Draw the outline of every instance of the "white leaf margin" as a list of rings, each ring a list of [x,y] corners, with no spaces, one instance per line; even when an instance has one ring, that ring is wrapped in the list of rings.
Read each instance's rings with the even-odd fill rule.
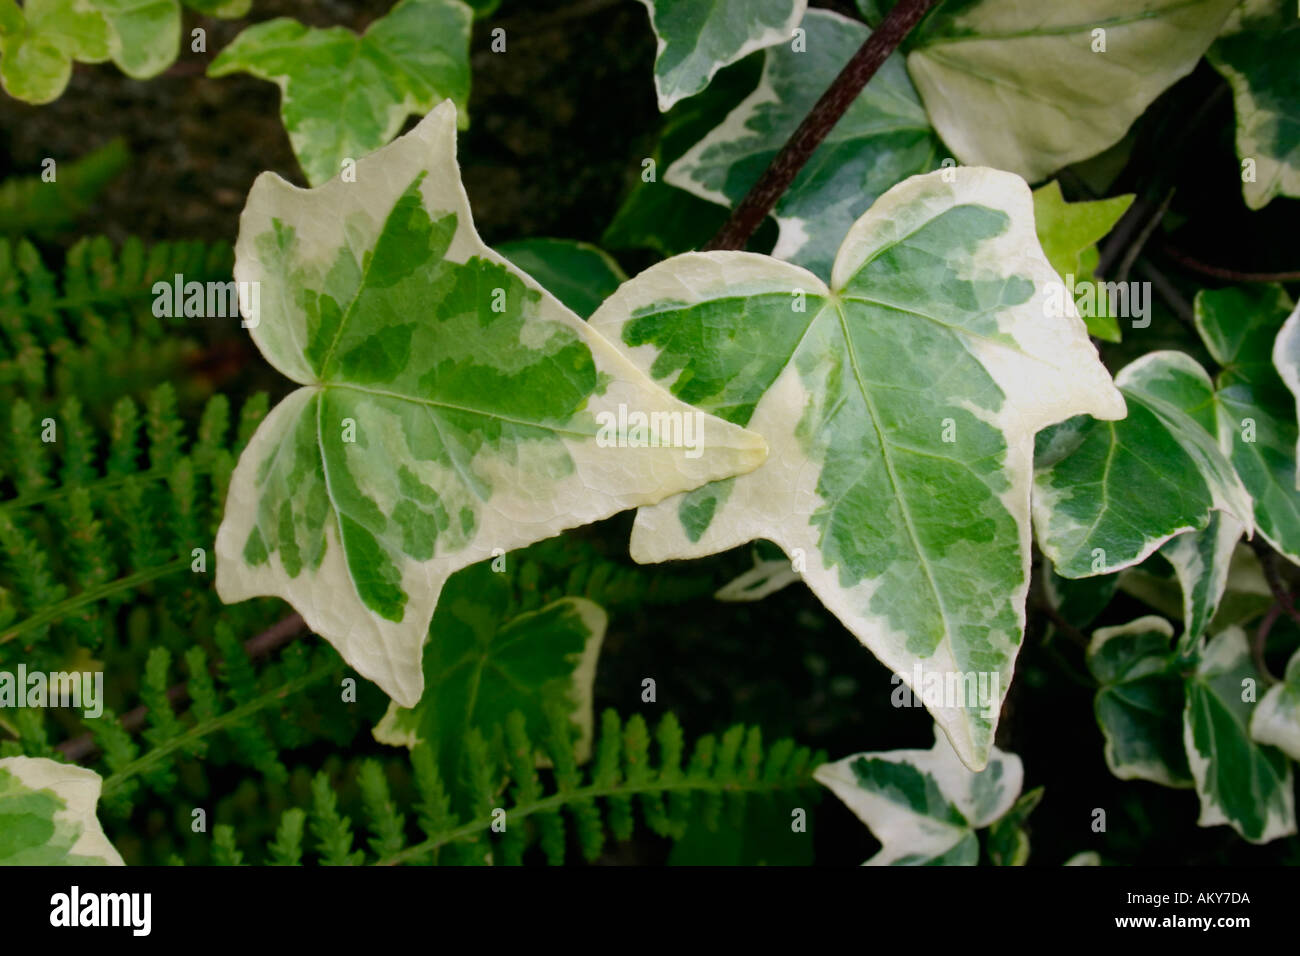
[[[966,268],[971,276],[1019,274],[1031,277],[1036,290],[1028,301],[1003,311],[999,330],[1017,342],[1017,350],[975,342],[968,345],[1004,394],[1003,410],[993,424],[1007,437],[1007,462],[1024,464],[1008,470],[1009,486],[1000,499],[1020,525],[1022,584],[1009,598],[1016,607],[1021,635],[1030,576],[1032,524],[1030,514],[1034,434],[1040,429],[1079,414],[1114,420],[1126,415],[1125,401],[1101,362],[1060,276],[1046,259],[1035,231],[1032,192],[1020,176],[996,169],[965,166],[912,176],[887,191],[850,229],[836,257],[830,286],[803,267],[754,253],[727,251],[686,253],[658,263],[623,284],[588,321],[649,374],[659,350],[653,343],[630,348],[621,342],[621,327],[639,307],[663,300],[703,301],[712,290],[726,288],[732,295],[797,290],[826,297],[845,285],[869,258],[951,207],[970,202],[1004,211],[1010,219],[1006,231],[980,243]],[[792,408],[796,419],[810,396],[789,364],[758,403],[747,427],[766,437],[770,451],[768,463],[734,481],[729,498],[698,542],[689,541],[678,517],[679,497],[637,511],[629,549],[638,563],[700,557],[764,538],[803,554],[802,577],[827,608],[913,690],[915,656],[905,651],[906,637],[860,611],[861,595],[838,586],[838,571],[826,567],[807,519],[817,508],[816,471],[799,445],[789,420]],[[931,711],[969,767],[981,768],[988,751],[974,737],[963,708],[933,707]],[[960,672],[946,640],[922,665],[927,670]],[[768,494],[768,475],[776,470],[791,474],[789,496]],[[1004,696],[1011,674],[1000,689]]]
[[[33,791],[50,790],[66,805],[56,815],[56,819],[74,823],[81,828],[80,836],[69,851],[70,855],[91,857],[103,861],[106,865],[123,866],[124,861],[105,835],[96,813],[103,782],[100,775],[89,769],[62,763],[46,758],[16,756],[0,759],[0,768],[9,772],[25,787]]]
[[[714,60],[705,75],[704,83],[698,89],[688,90],[678,87],[668,89],[658,70],[659,60],[667,45],[667,41],[659,34],[655,21],[655,4],[676,2],[732,4],[736,0],[638,0],[646,9],[656,40],[656,45],[654,80],[658,105],[660,112],[667,112],[679,101],[702,92],[721,69],[740,60],[754,52],[792,39],[793,33],[802,21],[808,8],[808,0],[791,0],[791,12],[786,22],[779,26],[768,28],[748,38],[737,51],[719,60]]]
[[[938,857],[951,850],[976,830],[989,826],[1012,808],[1023,789],[1023,765],[1019,756],[992,748],[988,768],[973,772],[963,763],[939,725],[934,725],[935,742],[931,749],[857,753],[817,767],[813,775],[815,780],[830,789],[872,832],[882,845],[881,850],[863,864],[873,866],[891,865],[904,856]],[[851,765],[863,758],[910,765],[933,778],[944,796],[959,810],[969,823],[968,827],[960,828],[911,811],[879,794],[864,789],[858,783]],[[977,776],[989,773],[994,765],[1000,766],[1003,775],[997,783],[1001,788],[997,801],[982,814],[978,812],[974,790]]]
[[[444,100],[407,134],[356,162],[354,183],[337,176],[319,187],[303,189],[268,171],[255,180],[240,219],[234,273],[252,337],[268,363],[302,387],[281,401],[258,427],[233,472],[216,544],[216,591],[226,604],[262,596],[283,597],[302,615],[309,628],[330,642],[356,672],[373,681],[400,706],[413,707],[423,694],[422,649],[443,583],[458,569],[590,522],[757,467],[768,453],[760,435],[718,419],[674,398],[535,280],[485,244],[477,234],[456,158],[457,114],[453,101]],[[563,441],[576,468],[539,516],[532,499],[498,496],[484,506],[481,526],[467,547],[421,562],[404,558],[400,586],[409,597],[401,623],[375,616],[360,600],[343,555],[335,520],[327,521],[325,555],[319,569],[290,577],[276,551],[259,567],[247,566],[241,555],[258,510],[257,468],[320,387],[299,346],[297,321],[276,323],[276,314],[296,315],[297,306],[261,293],[260,309],[253,310],[250,289],[273,290],[284,283],[263,282],[266,267],[255,249],[255,238],[271,230],[273,217],[296,228],[298,261],[329,264],[337,248],[374,239],[398,198],[421,171],[427,173],[420,187],[427,208],[456,213],[459,227],[444,257],[459,263],[476,256],[501,265],[540,295],[539,317],[568,326],[590,349],[598,371],[610,377],[603,394],[590,397],[586,410],[594,415],[626,405],[630,409],[702,416],[709,436],[698,459],[685,448],[598,448],[586,442]],[[365,235],[358,235],[354,215],[369,216]],[[363,204],[356,198],[363,183],[367,189]]]
[[[1272,355],[1274,366],[1285,384],[1296,398],[1297,410],[1297,417],[1300,418],[1300,303],[1286,320],[1275,339]],[[1300,491],[1300,440],[1297,442],[1297,461],[1296,488]]]

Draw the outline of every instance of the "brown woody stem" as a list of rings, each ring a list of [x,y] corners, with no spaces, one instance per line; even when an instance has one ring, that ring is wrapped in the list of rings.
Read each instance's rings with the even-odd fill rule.
[[[1227,281],[1244,283],[1300,282],[1300,270],[1262,273],[1258,272],[1247,272],[1205,263],[1166,241],[1161,247],[1161,251],[1170,259],[1179,265],[1198,273]]]
[[[703,251],[743,249],[818,147],[868,82],[933,4],[935,0],[900,0],[844,67],[715,236],[703,247]]]

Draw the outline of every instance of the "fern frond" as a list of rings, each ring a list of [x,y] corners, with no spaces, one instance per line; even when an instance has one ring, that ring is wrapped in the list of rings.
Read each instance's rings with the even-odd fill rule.
[[[116,403],[107,437],[98,440],[77,399],[65,402],[57,414],[40,419],[25,401],[15,402],[10,413],[8,449],[0,449],[0,467],[8,481],[0,480],[0,584],[17,618],[0,625],[0,662],[5,644],[23,635],[29,645],[44,643],[54,623],[61,621],[76,645],[98,648],[110,633],[109,612],[123,602],[128,592],[149,586],[172,620],[193,623],[205,606],[214,612],[218,605],[204,574],[216,527],[220,521],[229,474],[247,436],[266,411],[265,397],[246,401],[236,437],[230,438],[230,402],[223,396],[212,397],[202,415],[196,439],[190,445],[169,384],[150,394],[144,415],[131,398]]]
[[[567,798],[567,804],[581,852],[585,859],[594,860],[599,856],[604,844],[605,833],[600,810],[594,798],[578,796],[577,791],[582,787],[582,778],[571,742],[571,721],[558,702],[550,702],[546,710],[548,728],[545,748],[552,756],[554,781],[558,793]]]
[[[354,865],[363,862],[365,855],[363,850],[352,851],[354,839],[350,818],[339,813],[337,807],[337,798],[327,775],[322,771],[312,781],[312,806],[308,819],[323,866]]]
[[[116,714],[108,707],[104,707],[99,718],[87,722],[96,745],[102,753],[102,763],[112,773],[107,779],[115,782],[115,786],[101,791],[101,798],[106,812],[123,817],[129,812],[139,782],[131,778],[139,755],[139,746],[117,718]]]
[[[147,725],[143,735],[146,741],[154,748],[159,748],[182,735],[185,729],[175,713],[167,693],[172,654],[165,648],[157,647],[151,651],[147,660],[141,699],[147,710]],[[170,789],[175,781],[171,760],[164,759],[156,762],[151,771],[151,785],[156,789]]]
[[[243,855],[236,846],[234,828],[228,825],[218,825],[213,828],[213,864],[219,866],[238,866],[243,865]]]
[[[519,564],[515,610],[521,612],[533,610],[565,597],[585,597],[599,604],[612,614],[632,612],[644,607],[672,606],[712,596],[716,583],[696,570],[685,573],[666,565],[633,565],[603,554],[594,542],[577,535],[565,535],[538,543],[512,556]]]
[[[672,715],[665,716],[653,733],[639,714],[623,722],[612,710],[603,713],[595,760],[585,774],[577,769],[572,734],[562,724],[567,718],[557,711],[543,750],[554,770],[538,772],[537,747],[528,737],[522,714],[508,717],[504,733],[506,767],[502,770],[477,728],[467,736],[465,777],[474,795],[469,816],[456,816],[438,773],[436,756],[425,742],[410,751],[415,793],[414,814],[423,840],[408,844],[406,818],[393,798],[383,767],[370,759],[357,769],[362,814],[370,837],[360,849],[350,821],[339,804],[342,789],[323,770],[312,779],[309,808],[286,810],[266,855],[269,863],[301,863],[304,819],[311,832],[316,861],[325,865],[384,864],[523,862],[530,847],[538,846],[547,863],[561,864],[567,855],[568,825],[571,821],[579,848],[587,859],[595,860],[604,845],[606,832],[625,840],[635,828],[637,807],[645,824],[666,837],[681,836],[696,797],[743,805],[747,797],[813,790],[811,768],[826,759],[786,740],[764,749],[758,728],[731,727],[719,743],[710,735],[699,739],[684,770],[686,749],[680,725]],[[439,852],[452,849],[458,852],[444,859]]]
[[[57,758],[58,754],[51,746],[48,738],[46,726],[40,711],[32,709],[19,709],[0,720],[0,726],[17,738],[0,743],[0,757],[21,756]]]
[[[396,810],[382,766],[377,761],[369,760],[362,763],[359,779],[368,826],[371,836],[368,842],[371,853],[381,859],[401,850],[406,844],[405,832],[406,824],[405,817]]]
[[[206,766],[235,763],[255,766],[269,783],[282,783],[288,776],[269,728],[287,724],[282,708],[293,706],[295,718],[312,715],[313,705],[303,693],[345,670],[342,660],[328,644],[317,644],[309,651],[300,644],[285,650],[280,662],[268,662],[256,674],[244,646],[237,641],[221,640],[223,659],[215,679],[205,650],[197,645],[184,652],[188,680],[171,685],[172,655],[166,648],[154,647],[149,653],[139,694],[143,705],[122,720],[106,705],[100,716],[81,721],[88,733],[51,748],[48,740],[44,709],[17,709],[11,721],[0,721],[0,728],[19,738],[0,744],[3,755],[47,756],[56,759],[86,759],[100,751],[93,765],[104,778],[102,796],[108,816],[128,816],[140,798],[141,785],[163,797],[173,796],[181,760],[204,757]],[[131,726],[143,726],[141,741],[132,736]],[[358,725],[354,723],[347,737],[354,736]],[[190,707],[182,709],[186,696]]]
[[[132,157],[123,139],[117,138],[70,163],[60,163],[55,181],[46,181],[39,175],[12,177],[0,184],[0,230],[11,236],[53,236],[68,229],[90,208],[105,186],[122,172]]]
[[[454,829],[459,821],[451,809],[451,799],[439,774],[437,756],[429,744],[422,741],[413,748],[410,755],[418,799],[415,807],[417,823],[428,840],[435,840],[440,834]],[[439,850],[435,848],[431,853],[430,862],[436,862]]]
[[[17,598],[17,602],[29,608],[46,608],[59,606],[66,598],[68,588],[56,580],[50,566],[49,554],[26,528],[20,525],[8,514],[0,513],[0,549],[10,574],[7,582],[10,594]],[[38,611],[35,616],[17,625],[11,625],[0,637],[0,643],[10,640],[26,631],[34,631],[34,640],[45,636],[48,619],[42,620]]]
[[[214,637],[223,660],[219,668],[220,679],[226,687],[232,701],[242,707],[251,707],[265,701],[266,696],[259,687],[258,678],[251,661],[243,651],[242,645],[226,622],[218,622]],[[232,729],[231,736],[241,759],[272,778],[283,778],[285,771],[278,759],[277,749],[268,732],[257,724],[246,724]]]
[[[209,722],[219,715],[222,705],[221,698],[208,666],[208,656],[202,647],[196,646],[189,649],[185,655],[186,669],[189,675],[186,687],[190,701],[190,712],[197,722]],[[192,751],[198,757],[206,752],[206,742],[198,741]]]
[[[154,283],[171,283],[178,274],[187,282],[230,281],[232,257],[229,245],[192,242],[162,242],[147,248],[133,237],[116,250],[105,237],[82,239],[69,250],[59,275],[50,268],[30,241],[0,238],[0,394],[8,397],[45,398],[76,393],[86,402],[106,405],[123,392],[124,382],[132,390],[176,377],[204,339],[213,337],[211,321],[206,329],[194,318],[161,318],[154,314]],[[233,336],[238,326],[237,320],[224,329]]]
[[[634,830],[634,822],[631,795],[620,790],[619,786],[623,779],[619,766],[623,740],[618,716],[613,710],[606,710],[602,716],[602,735],[592,779],[592,786],[605,793],[608,806],[607,825],[617,841],[629,840]]]
[[[197,710],[191,709],[188,721],[152,718],[154,707],[150,705],[151,723],[145,737],[151,748],[143,754],[121,725],[107,716],[88,722],[112,773],[103,782],[104,797],[133,787],[137,775],[153,787],[162,782],[160,776],[178,755],[196,754],[210,736],[224,731],[234,745],[241,762],[252,765],[270,780],[283,780],[287,775],[278,752],[264,725],[253,717],[284,704],[285,700],[341,670],[341,662],[332,650],[322,647],[317,662],[306,674],[283,681],[278,673],[270,672],[270,689],[250,693],[230,687],[229,706],[222,709],[223,702],[211,680],[193,675],[188,686],[205,701]],[[238,655],[248,662],[246,652],[236,643],[236,647],[223,646],[227,658]]]
[[[303,836],[307,814],[299,808],[292,808],[284,813],[281,817],[275,840],[269,847],[268,864],[278,866],[301,866]]]

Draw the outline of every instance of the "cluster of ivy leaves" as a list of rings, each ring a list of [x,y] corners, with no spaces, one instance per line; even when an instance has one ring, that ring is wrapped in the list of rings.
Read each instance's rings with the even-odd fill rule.
[[[1138,145],[1128,131],[1178,81],[1207,63],[1228,83],[1235,109],[1241,203],[1253,209],[1298,198],[1300,90],[1289,71],[1300,30],[1281,0],[1099,0],[1047,7],[1024,0],[940,1],[862,92],[772,211],[779,232],[770,252],[691,253],[745,194],[843,65],[895,3],[860,0],[858,20],[796,0],[643,1],[660,45],[653,76],[665,129],[603,243],[656,250],[664,259],[629,280],[600,248],[559,240],[526,240],[492,250],[477,237],[456,166],[456,128],[465,126],[473,11],[458,0],[405,0],[360,35],[277,19],[249,28],[212,63],[211,76],[242,70],[279,84],[284,125],[313,190],[303,193],[268,175],[249,194],[237,247],[236,279],[258,282],[274,310],[251,333],[266,359],[300,387],[273,411],[241,457],[216,543],[220,597],[281,596],[395,703],[375,732],[386,743],[440,740],[452,775],[464,726],[493,723],[446,688],[464,648],[499,633],[487,563],[558,532],[637,507],[629,548],[639,563],[703,557],[763,539],[784,551],[734,594],[753,601],[800,579],[835,617],[920,696],[936,721],[936,750],[853,755],[817,774],[882,840],[877,862],[975,862],[982,846],[997,861],[1023,862],[1029,847],[1018,827],[1042,793],[1020,794],[1020,761],[993,746],[1031,605],[1081,642],[1108,766],[1116,777],[1196,790],[1202,827],[1225,824],[1253,843],[1295,835],[1293,762],[1300,758],[1300,650],[1278,616],[1294,616],[1289,565],[1300,563],[1296,398],[1300,393],[1300,320],[1285,282],[1245,271],[1187,294],[1142,257],[1166,206],[1118,189]],[[570,596],[527,619],[539,632],[525,666],[569,700],[580,741],[590,736],[590,685],[605,613]],[[700,447],[650,441],[618,415],[625,408],[659,416],[698,416]],[[995,678],[992,700],[967,689],[957,701],[925,696],[930,680],[973,673]],[[1120,591],[1157,612],[1089,631]],[[1144,341],[1151,313],[1176,343]],[[1074,309],[1061,304],[1063,278],[1082,294]],[[389,145],[411,114],[429,112],[414,130]]]

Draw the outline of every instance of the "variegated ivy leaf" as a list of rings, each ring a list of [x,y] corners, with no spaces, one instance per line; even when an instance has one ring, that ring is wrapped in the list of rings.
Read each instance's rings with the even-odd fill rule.
[[[1300,21],[1295,4],[1287,0],[1247,0],[1226,24],[1224,32],[1206,54],[1209,61],[1232,86],[1236,115],[1236,148],[1243,165],[1243,196],[1248,208],[1261,209],[1276,195],[1300,197],[1300,74],[1295,67],[1300,60]]]
[[[800,580],[800,575],[794,568],[789,558],[777,547],[767,542],[761,541],[755,543],[752,554],[754,566],[719,589],[714,595],[717,600],[728,602],[750,602],[760,600]]]
[[[890,56],[831,131],[773,209],[781,233],[772,255],[801,265],[828,280],[835,255],[851,225],[882,193],[908,176],[933,170],[945,154],[907,75],[901,56]],[[797,52],[788,44],[768,48],[759,86],[728,115],[724,122],[669,167],[665,181],[723,206],[734,206],[748,192],[813,106],[870,33],[864,25],[829,11],[811,10],[803,20],[807,49]]]
[[[1109,233],[1131,204],[1134,197],[1129,195],[1091,201],[1068,203],[1064,200],[1059,183],[1054,180],[1033,191],[1036,231],[1048,259],[1070,289],[1092,280],[1099,261],[1099,253],[1096,244]],[[1119,342],[1121,337],[1117,318],[1108,314],[1108,296],[1098,296],[1096,304],[1099,308],[1085,310],[1084,319],[1090,334],[1106,341]]]
[[[1066,866],[1103,866],[1101,856],[1095,851],[1082,851],[1072,856],[1061,865]]]
[[[1204,530],[1183,533],[1162,546],[1161,552],[1174,568],[1182,590],[1184,631],[1180,641],[1180,647],[1191,648],[1206,631],[1218,608],[1227,586],[1229,570],[1236,547],[1242,536],[1243,526],[1227,513],[1211,512],[1209,523]]]
[[[1258,844],[1296,833],[1292,769],[1285,753],[1254,741],[1249,731],[1261,678],[1253,663],[1245,633],[1232,627],[1210,640],[1203,651],[1195,673],[1187,681],[1183,721],[1186,752],[1201,804],[1199,826],[1231,825],[1243,838]]]
[[[1036,181],[1073,162],[1093,156],[1119,141],[1155,98],[1194,68],[1239,0],[1075,0],[1065,4],[1035,0],[943,0],[906,40],[907,66],[933,124],[948,147],[964,162],[999,167]]]
[[[181,4],[206,16],[229,19],[243,17],[248,13],[253,0],[86,0],[101,11],[110,28],[110,47],[112,60],[125,73],[134,78],[148,78],[158,74],[175,62],[180,52],[182,17]]]
[[[1216,377],[1213,407],[1217,420],[1219,441],[1253,500],[1254,522],[1261,535],[1289,560],[1300,564],[1300,494],[1295,486],[1297,429],[1292,399],[1273,363],[1274,342],[1293,305],[1282,286],[1266,284],[1200,292],[1195,299],[1195,325],[1215,361],[1223,367]]]
[[[342,27],[314,28],[285,17],[249,26],[214,59],[207,73],[214,78],[241,71],[276,83],[281,88],[281,115],[295,153],[310,184],[318,185],[339,174],[346,160],[356,160],[391,141],[411,114],[427,111],[444,98],[453,99],[467,125],[466,107],[470,85],[469,42],[473,10],[460,0],[403,0],[359,35]]]
[[[1289,660],[1282,682],[1271,686],[1259,701],[1251,717],[1250,728],[1251,737],[1257,742],[1277,747],[1294,760],[1300,761],[1300,650],[1296,650]]]
[[[665,170],[699,140],[715,128],[736,105],[757,86],[764,56],[760,51],[719,72],[703,93],[680,102],[661,117],[659,136],[652,149],[635,170],[636,178],[600,239],[603,246],[613,249],[652,249],[664,258],[698,248],[706,243],[726,221],[729,211],[665,182],[660,171]],[[764,227],[754,237],[758,243]],[[774,222],[767,231],[776,232]]]
[[[490,743],[499,738],[510,712],[518,711],[524,716],[530,740],[546,740],[549,729],[547,707],[555,704],[571,715],[577,737],[577,758],[582,761],[589,754],[593,733],[592,686],[608,619],[602,607],[583,598],[566,598],[523,614],[511,608],[511,589],[507,572],[494,570],[492,564],[504,557],[464,569],[452,577],[441,595],[424,652],[425,693],[413,709],[391,705],[373,735],[382,743],[412,747],[422,740],[430,743],[438,756],[442,778],[451,788],[459,778],[466,734],[476,727]]]
[[[587,243],[561,239],[537,238],[504,243],[496,247],[498,252],[533,278],[566,306],[584,319],[589,318],[604,300],[627,278],[618,263],[601,249]]]
[[[832,791],[872,832],[883,848],[864,865],[976,865],[980,856],[976,830],[989,826],[1011,810],[1023,786],[1023,768],[1019,758],[992,747],[985,769],[971,772],[957,756],[947,738],[936,725],[934,746],[929,750],[903,750],[857,754],[816,768],[814,778]]]
[[[1139,563],[1175,535],[1206,528],[1212,511],[1225,511],[1249,530],[1252,505],[1242,483],[1216,444],[1212,381],[1202,367],[1184,352],[1152,352],[1122,369],[1115,380],[1126,399],[1129,414],[1122,420],[1110,422],[1077,417],[1039,436],[1034,483],[1034,520],[1040,546],[1059,574],[1070,578],[1109,573]]]
[[[1226,585],[1217,610],[1210,623],[1209,633],[1217,633],[1235,624],[1244,624],[1264,613],[1273,602],[1272,590],[1265,576],[1258,556],[1252,548],[1243,542],[1239,542],[1234,550],[1229,566]]]
[[[110,59],[128,76],[139,79],[155,76],[175,62],[181,48],[181,0],[28,0],[20,10],[14,0],[0,0],[0,81],[12,96],[37,104],[52,101],[62,94],[70,76],[72,62],[97,63]],[[207,16],[227,18],[240,17],[248,12],[252,0],[184,0],[185,5]]]
[[[123,865],[122,858],[106,838],[95,813],[103,780],[93,771],[43,758],[17,757],[0,758],[0,866],[103,865]]]
[[[1088,668],[1099,685],[1094,702],[1095,717],[1105,739],[1104,752],[1108,768],[1119,779],[1141,779],[1171,787],[1192,787],[1192,780],[1185,751],[1180,717],[1184,701],[1184,685],[1177,658],[1172,649],[1173,627],[1159,616],[1146,616],[1124,625],[1097,629],[1085,654]]]
[[[137,79],[155,76],[174,62],[180,51],[181,13],[179,0],[89,0],[100,11],[109,27],[111,58],[122,72]]]
[[[1100,575],[1077,579],[1062,577],[1049,568],[1043,578],[1045,596],[1055,610],[1072,626],[1081,630],[1088,627],[1106,608],[1114,596],[1119,584],[1119,574]]]
[[[1287,319],[1276,338],[1272,355],[1274,366],[1286,386],[1295,397],[1296,401],[1295,412],[1300,419],[1300,305]],[[1298,448],[1296,474],[1295,478],[1296,488],[1300,491],[1300,448]]]
[[[660,111],[668,111],[678,100],[700,93],[720,69],[757,50],[790,41],[807,8],[807,0],[640,0],[647,9],[658,43],[654,76]]]
[[[1126,569],[1119,574],[1119,589],[1144,603],[1166,618],[1185,622],[1179,648],[1185,650],[1196,642],[1193,630],[1197,624],[1187,625],[1187,614],[1197,618],[1201,596],[1213,597],[1213,588],[1201,589],[1200,584],[1215,577],[1205,579],[1200,574],[1181,571],[1169,555],[1184,535],[1164,545],[1159,553],[1162,559]],[[1274,599],[1255,552],[1243,542],[1238,542],[1229,559],[1225,583],[1216,607],[1205,608],[1211,617],[1201,633],[1218,633],[1230,626],[1244,624],[1258,618],[1273,604]],[[1219,518],[1213,513],[1206,531],[1186,533],[1202,547],[1206,546]],[[1189,571],[1195,571],[1194,565],[1189,565]],[[1214,560],[1223,560],[1221,553]]]
[[[889,191],[853,226],[840,249],[829,287],[809,271],[765,256],[736,252],[691,253],[662,262],[627,282],[590,320],[593,326],[619,342],[636,363],[686,401],[763,434],[774,451],[767,465],[735,481],[720,482],[638,513],[631,540],[631,556],[643,562],[707,555],[758,539],[772,540],[797,559],[805,582],[854,634],[922,696],[963,760],[974,768],[984,765],[1023,630],[1029,555],[1029,489],[1033,434],[1047,424],[1083,412],[1114,419],[1124,406],[1072,307],[1054,315],[1048,305],[1061,288],[1034,235],[1031,194],[1013,174],[966,167],[913,177]],[[927,693],[918,679],[949,693]]]
[[[270,363],[301,386],[270,413],[240,457],[217,540],[217,589],[226,602],[262,595],[282,596],[357,669],[403,706],[415,706],[423,688],[421,650],[442,584],[461,567],[621,511],[757,467],[767,453],[761,437],[674,400],[547,292],[483,244],[474,229],[456,163],[455,106],[445,100],[409,134],[358,164],[356,183],[338,180],[304,191],[269,173],[256,180],[241,218],[235,269],[254,341]],[[249,309],[255,287],[260,310]]]
[[[1027,863],[1030,852],[1029,837],[1024,825],[1028,817],[1041,801],[1045,789],[1040,786],[1018,798],[1009,811],[989,826],[986,843],[986,851],[990,862],[996,866],[1022,866]]]
[[[61,95],[70,79],[73,61],[96,63],[109,59],[110,33],[102,16],[85,0],[29,0],[21,7],[13,0],[0,0],[0,82],[9,95],[29,103],[42,104],[53,101]]]
[[[1251,738],[1250,730],[1256,720],[1271,721],[1270,697],[1256,703],[1260,681],[1243,632],[1235,626],[1198,645],[1191,656],[1170,649],[1174,629],[1165,620],[1152,615],[1119,627],[1098,629],[1088,650],[1088,667],[1100,684],[1095,703],[1097,720],[1106,739],[1105,754],[1109,768],[1120,779],[1143,779],[1168,786],[1195,786],[1201,803],[1200,826],[1229,824],[1246,839],[1261,843],[1296,832],[1290,763],[1284,754]]]

